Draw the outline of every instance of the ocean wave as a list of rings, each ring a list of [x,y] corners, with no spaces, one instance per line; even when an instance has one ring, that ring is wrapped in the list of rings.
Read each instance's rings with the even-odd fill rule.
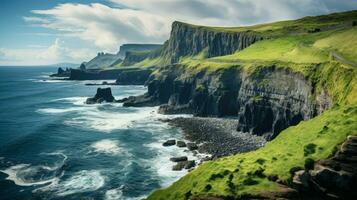
[[[47,114],[56,114],[69,112],[73,112],[83,110],[83,108],[78,107],[74,107],[72,108],[48,108],[38,109],[37,112]]]
[[[107,200],[124,200],[123,193],[122,188],[123,190],[123,184],[122,186],[118,188],[112,189],[106,191],[104,199]]]
[[[144,108],[140,109],[132,110],[126,113],[122,112],[112,112],[96,110],[91,110],[89,109],[83,112],[80,117],[75,117],[64,122],[65,124],[70,125],[80,126],[84,128],[88,128],[93,129],[104,132],[110,132],[114,130],[121,129],[128,129],[133,127],[137,122],[148,120],[146,119],[151,119],[155,118],[155,108]]]
[[[35,80],[32,80],[32,82],[47,83],[61,83],[68,82],[68,80],[53,79],[44,79],[38,80],[39,79]]]
[[[74,175],[67,179],[62,181],[63,180],[58,180],[49,185],[35,190],[34,192],[38,192],[39,191],[44,192],[48,191],[52,192],[57,196],[65,196],[77,193],[89,192],[97,190],[102,187],[104,186],[106,178],[103,176],[99,170],[82,170],[80,171],[75,173]]]
[[[52,102],[61,102],[70,103],[74,105],[80,106],[87,105],[86,103],[85,105],[85,102],[88,97],[66,97],[68,98],[63,98],[52,100]]]
[[[50,153],[47,155],[59,155],[63,157],[62,161],[57,162],[52,165],[36,165],[34,166],[30,164],[20,164],[12,166],[4,170],[0,170],[2,172],[8,175],[7,180],[13,181],[16,185],[21,186],[31,186],[42,185],[51,183],[55,182],[63,175],[63,171],[61,169],[68,157],[62,153]]]
[[[107,154],[116,155],[124,152],[123,150],[119,145],[118,141],[108,139],[104,139],[99,141],[98,141],[92,144],[91,146],[94,150],[94,152]]]
[[[190,151],[185,148],[180,148],[176,146],[165,147],[161,144],[166,140],[159,140],[159,142],[150,143],[145,145],[145,146],[157,152],[156,158],[149,160],[143,162],[149,162],[158,176],[160,177],[160,183],[161,187],[167,187],[177,180],[181,177],[188,173],[188,170],[176,171],[172,171],[172,167],[176,164],[170,161],[171,157],[183,156],[187,156],[189,160],[196,160],[196,162],[205,157],[209,154],[202,154],[198,153],[195,155]],[[165,138],[168,139],[170,138]]]

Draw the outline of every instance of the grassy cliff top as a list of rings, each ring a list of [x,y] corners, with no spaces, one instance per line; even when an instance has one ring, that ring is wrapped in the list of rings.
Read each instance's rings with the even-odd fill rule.
[[[291,172],[295,169],[304,169],[308,159],[318,160],[326,158],[333,154],[345,140],[348,135],[357,135],[357,110],[356,106],[349,106],[345,107],[338,106],[311,120],[301,122],[298,126],[293,126],[285,130],[275,139],[260,149],[250,152],[222,158],[215,161],[206,162],[182,178],[166,189],[156,191],[147,198],[152,200],[188,199],[194,196],[218,196],[240,198],[250,196],[263,196],[269,193],[273,193],[278,190],[280,186],[276,181],[287,183],[291,181]]]
[[[324,91],[333,99],[334,107],[320,115],[310,120],[302,122],[283,131],[272,141],[260,149],[247,153],[221,158],[217,160],[206,162],[167,188],[158,190],[151,194],[148,198],[157,200],[184,199],[189,199],[195,196],[224,197],[230,199],[237,199],[247,197],[261,197],[282,189],[279,183],[290,184],[293,170],[304,168],[308,159],[319,160],[327,158],[333,154],[346,139],[347,135],[357,135],[357,11],[346,12],[314,17],[307,17],[297,20],[286,21],[252,26],[231,28],[227,27],[207,27],[183,24],[195,28],[214,31],[256,31],[268,37],[264,40],[259,41],[242,50],[226,56],[207,58],[204,50],[199,54],[180,58],[179,64],[186,68],[187,73],[195,74],[201,71],[216,73],[226,68],[236,68],[248,73],[258,73],[263,69],[267,68],[288,70],[294,73],[302,74],[314,88],[316,95]]]
[[[352,24],[355,21],[357,21],[357,11],[347,11],[349,12],[335,13],[326,15],[305,17],[300,19],[294,20],[281,21],[277,22],[261,24],[251,26],[233,27],[212,27],[196,25],[186,23],[177,21],[173,23],[173,27],[180,25],[184,25],[193,28],[210,31],[223,32],[231,32],[254,31],[260,33],[267,36],[281,36],[286,34],[290,34],[305,33],[308,31],[313,31],[316,29],[327,29],[341,27]]]

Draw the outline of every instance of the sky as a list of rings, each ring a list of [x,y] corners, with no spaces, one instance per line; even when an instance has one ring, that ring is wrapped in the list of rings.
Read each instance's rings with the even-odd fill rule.
[[[194,24],[213,26],[240,26],[284,20],[295,19],[306,16],[310,16],[357,9],[357,0],[0,0],[0,65],[5,66],[15,65],[19,66],[30,65],[44,65],[64,62],[79,63],[90,60],[99,52],[116,53],[121,45],[127,43],[162,43],[169,38],[172,21],[181,21]]]

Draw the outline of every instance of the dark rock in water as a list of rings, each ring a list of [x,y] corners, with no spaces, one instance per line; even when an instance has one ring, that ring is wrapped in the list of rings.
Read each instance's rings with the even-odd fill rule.
[[[191,160],[187,161],[185,165],[185,169],[190,169],[196,166],[196,164],[195,160]]]
[[[105,101],[106,102],[114,102],[115,100],[112,94],[111,89],[112,88],[98,88],[97,91],[96,95],[92,98],[87,98],[86,103],[86,104],[90,104],[101,103]]]
[[[187,143],[187,148],[192,151],[195,150],[199,149],[198,148],[197,144],[195,143]]]
[[[180,147],[186,147],[186,143],[183,141],[177,141],[177,146]]]
[[[128,98],[125,98],[121,99],[115,101],[118,103],[122,103],[128,100]]]
[[[190,161],[185,160],[187,161],[181,161],[177,163],[177,164],[172,167],[172,170],[175,171],[181,171],[183,169],[190,169],[196,166],[196,164],[194,160],[188,160]]]
[[[171,170],[176,171],[182,171],[180,170],[184,169],[185,165],[186,165],[187,161],[181,161],[183,162],[179,162],[171,168],[173,169]]]
[[[180,156],[182,157],[174,157],[170,158],[170,161],[175,162],[179,162],[186,161],[189,159],[185,156]]]
[[[163,143],[163,146],[172,146],[176,144],[176,140],[172,139],[174,140],[168,140]]]
[[[70,76],[70,72],[72,70],[67,68],[64,70],[60,67],[59,67],[56,74],[51,74],[50,77],[68,77]]]

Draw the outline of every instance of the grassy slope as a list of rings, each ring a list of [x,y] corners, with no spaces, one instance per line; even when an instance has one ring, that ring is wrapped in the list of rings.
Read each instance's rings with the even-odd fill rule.
[[[306,30],[327,25],[336,25],[338,21],[346,21],[350,22],[357,19],[357,11],[321,17],[311,18],[304,18],[300,20],[280,22],[249,27],[231,28],[220,28],[214,27],[209,29],[232,31],[252,30],[261,32],[268,35],[273,36],[271,39],[259,42],[235,54],[207,59],[202,53],[193,57],[185,57],[180,60],[181,64],[186,65],[188,70],[194,71],[208,70],[215,71],[223,68],[236,67],[241,68],[249,73],[255,73],[266,67],[283,68],[295,72],[303,74],[311,84],[315,86],[317,94],[323,90],[331,96],[335,104],[334,108],[311,120],[302,122],[285,130],[275,139],[262,148],[256,151],[223,158],[205,163],[166,189],[158,190],[151,194],[147,199],[185,199],[188,195],[232,196],[257,195],[269,191],[277,190],[277,183],[270,180],[266,177],[276,177],[287,184],[291,178],[290,169],[294,167],[303,167],[306,158],[317,160],[327,158],[335,151],[348,135],[357,135],[357,67],[343,63],[331,57],[331,52],[336,52],[348,60],[357,61],[357,27],[350,27],[316,33],[296,32],[299,34],[290,34],[292,30]],[[309,146],[314,146],[313,153],[307,154],[303,151]]]
[[[190,191],[194,195],[232,196],[253,195],[269,191],[274,191],[277,186],[277,182],[269,181],[267,177],[276,177],[283,182],[289,183],[291,177],[290,170],[294,167],[304,167],[304,163],[307,158],[311,158],[315,160],[326,158],[331,155],[346,138],[349,135],[357,135],[357,110],[356,106],[336,106],[336,107],[311,120],[302,122],[298,125],[289,128],[280,133],[278,137],[259,150],[251,152],[227,157],[205,163],[166,189],[154,192],[148,199],[153,199],[157,200],[162,199],[184,199],[186,194]],[[308,153],[308,146],[317,146]]]

